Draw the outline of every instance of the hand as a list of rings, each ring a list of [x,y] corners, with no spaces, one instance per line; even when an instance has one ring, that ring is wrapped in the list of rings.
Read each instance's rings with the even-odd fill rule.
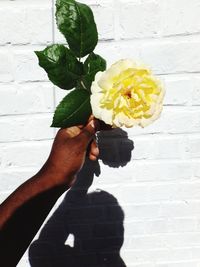
[[[76,174],[80,171],[84,163],[87,150],[89,148],[88,154],[89,158],[94,161],[96,160],[99,154],[99,150],[95,140],[94,139],[95,134],[98,127],[98,121],[93,118],[91,118],[88,123],[85,127],[81,126],[75,126],[70,128],[64,129],[60,129],[57,134],[55,138],[49,158],[44,166],[45,170],[55,173],[56,181],[57,184],[65,184],[70,187],[74,183]]]

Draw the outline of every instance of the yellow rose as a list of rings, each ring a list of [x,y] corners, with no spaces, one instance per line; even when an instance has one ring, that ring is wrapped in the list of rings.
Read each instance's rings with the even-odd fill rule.
[[[95,117],[114,127],[132,127],[137,125],[144,127],[150,124],[158,118],[162,110],[165,91],[161,83],[152,73],[149,69],[132,61],[132,60],[127,59],[125,60],[121,60],[114,64],[106,71],[97,73],[97,74],[91,88],[92,93],[91,98],[91,102],[93,114]]]

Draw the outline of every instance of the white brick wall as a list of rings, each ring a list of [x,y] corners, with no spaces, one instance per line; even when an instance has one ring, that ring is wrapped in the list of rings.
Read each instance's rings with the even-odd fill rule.
[[[91,4],[95,14],[100,34],[101,41],[96,50],[107,58],[109,64],[120,58],[130,57],[144,61],[164,80],[167,91],[163,115],[159,121],[145,129],[131,129],[127,131],[130,139],[134,141],[135,148],[132,154],[132,159],[125,167],[111,168],[101,162],[101,178],[95,178],[91,191],[99,188],[104,190],[116,197],[125,214],[124,225],[125,229],[124,240],[121,255],[128,267],[200,267],[200,106],[200,0],[84,0],[85,3]],[[54,0],[0,0],[0,160],[0,200],[3,201],[8,194],[39,169],[49,153],[55,131],[49,127],[55,105],[66,93],[56,88],[48,80],[46,75],[39,67],[33,51],[42,49],[53,42],[64,42],[63,37],[57,31],[53,17],[54,9]],[[19,267],[29,266],[27,255],[20,262]],[[120,154],[115,145],[115,155]],[[112,142],[107,142],[108,148],[112,146]]]

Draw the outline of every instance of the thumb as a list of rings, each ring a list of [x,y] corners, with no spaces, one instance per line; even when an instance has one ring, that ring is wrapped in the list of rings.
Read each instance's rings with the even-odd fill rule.
[[[83,128],[81,132],[77,137],[77,139],[78,139],[83,143],[84,143],[86,147],[87,147],[87,146],[93,138],[96,132],[97,128],[97,121],[93,119],[94,120],[92,120]]]

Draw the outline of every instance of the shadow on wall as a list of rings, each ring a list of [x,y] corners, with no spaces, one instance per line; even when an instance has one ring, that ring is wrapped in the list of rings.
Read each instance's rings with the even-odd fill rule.
[[[93,162],[86,160],[85,164],[78,176],[75,185],[67,193],[63,201],[43,228],[40,234],[39,239],[33,242],[29,250],[29,259],[32,267],[62,267],[66,266],[75,267],[124,267],[126,266],[120,256],[120,248],[122,247],[124,238],[124,229],[123,225],[124,215],[123,211],[116,198],[107,192],[99,190],[88,194],[88,190],[92,183],[95,175],[100,176],[100,167],[99,162]],[[131,153],[134,147],[132,141],[128,139],[127,133],[120,129],[116,129],[108,132],[102,132],[98,134],[98,140],[100,151],[100,159],[106,164],[112,167],[124,166],[131,160]]]

